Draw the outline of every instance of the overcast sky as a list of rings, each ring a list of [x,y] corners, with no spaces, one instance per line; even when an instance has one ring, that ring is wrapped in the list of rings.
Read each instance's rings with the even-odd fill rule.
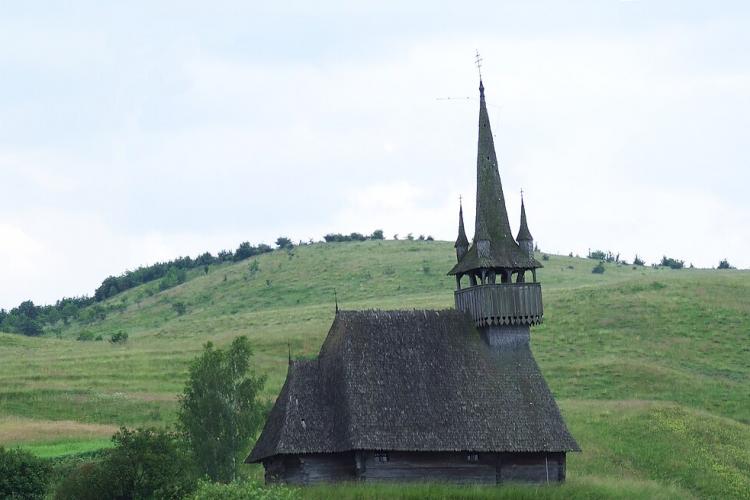
[[[749,133],[750,129],[750,2],[629,1],[603,0],[561,2],[493,1],[486,4],[377,1],[368,6],[317,2],[0,2],[0,307],[11,308],[27,298],[45,304],[64,296],[90,294],[106,275],[181,255],[235,248],[241,241],[272,242],[279,234],[305,240],[333,232],[421,233],[454,240],[459,196],[463,194],[469,234],[473,230],[478,96],[474,50],[484,57],[483,75],[511,223],[517,229],[521,187],[525,193],[530,229],[543,251],[586,254],[588,248],[616,251],[629,260],[637,252],[652,263],[665,254],[710,268],[726,257],[735,266],[750,267]]]

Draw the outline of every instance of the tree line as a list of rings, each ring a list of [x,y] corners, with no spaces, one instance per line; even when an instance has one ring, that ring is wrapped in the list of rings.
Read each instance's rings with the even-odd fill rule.
[[[237,262],[278,249],[290,249],[295,246],[315,243],[314,241],[293,243],[289,237],[281,236],[276,239],[275,247],[264,243],[254,245],[247,241],[240,243],[236,250],[221,250],[215,255],[210,252],[205,252],[193,258],[186,256],[126,271],[118,276],[109,276],[96,288],[92,297],[86,295],[60,299],[53,304],[40,306],[29,300],[10,310],[0,309],[0,331],[36,336],[41,335],[46,325],[54,325],[61,321],[65,326],[71,321],[79,320],[86,322],[102,319],[107,315],[105,309],[96,305],[127,290],[148,283],[158,281],[158,290],[165,290],[186,282],[188,270],[201,269],[207,274],[211,266],[228,262]],[[369,235],[355,232],[349,234],[331,233],[324,235],[323,242],[332,242],[384,240],[383,230],[376,230]]]

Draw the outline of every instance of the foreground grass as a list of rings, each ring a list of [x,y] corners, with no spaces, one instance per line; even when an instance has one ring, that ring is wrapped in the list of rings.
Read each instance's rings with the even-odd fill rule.
[[[452,306],[453,280],[444,274],[453,262],[453,245],[443,242],[385,242],[314,245],[257,257],[259,271],[253,271],[249,261],[213,267],[207,275],[192,273],[189,282],[160,293],[148,283],[105,301],[106,319],[92,323],[63,325],[39,339],[0,333],[0,444],[25,446],[47,456],[87,451],[102,445],[118,426],[169,425],[175,421],[176,396],[182,391],[188,364],[207,340],[223,346],[238,335],[247,335],[254,346],[257,370],[269,376],[264,396],[272,401],[283,382],[287,365],[287,342],[296,357],[316,354],[333,318],[333,287],[343,308],[436,308]],[[569,456],[570,487],[611,481],[692,493],[702,497],[739,497],[748,490],[750,402],[750,273],[742,271],[664,270],[607,264],[604,275],[593,275],[592,260],[551,256],[539,274],[544,287],[545,323],[532,331],[532,348],[571,428],[584,451]],[[131,337],[125,345],[74,340],[84,330],[107,337],[120,330]],[[180,316],[173,304],[184,303],[188,312]],[[250,477],[261,477],[256,467],[248,469]]]
[[[534,486],[508,484],[500,486],[450,485],[435,483],[390,484],[354,483],[331,485],[323,485],[301,488],[277,487],[263,487],[257,482],[241,482],[228,485],[214,484],[203,484],[193,498],[197,500],[227,500],[251,498],[284,499],[294,499],[298,498],[327,500],[333,498],[345,500],[390,499],[404,500],[429,498],[434,499],[548,499],[552,500],[573,498],[582,499],[647,499],[660,500],[693,498],[690,493],[673,486],[665,485],[649,481],[588,477],[579,479],[573,478],[562,485]]]

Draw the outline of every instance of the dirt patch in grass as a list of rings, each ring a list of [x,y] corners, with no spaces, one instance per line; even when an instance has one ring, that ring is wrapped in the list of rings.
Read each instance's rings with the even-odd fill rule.
[[[0,417],[0,445],[11,445],[19,443],[31,443],[53,441],[74,438],[94,438],[109,437],[117,431],[117,426],[85,423],[68,420],[57,421],[49,420],[40,420],[12,417]]]

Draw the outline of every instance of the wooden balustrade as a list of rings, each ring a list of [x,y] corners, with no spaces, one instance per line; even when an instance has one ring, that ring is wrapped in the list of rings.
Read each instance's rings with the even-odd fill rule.
[[[510,284],[488,284],[475,286],[455,291],[455,300],[456,308],[470,314],[477,326],[531,324],[538,324],[542,322],[543,310],[541,287],[540,283],[514,283]]]

